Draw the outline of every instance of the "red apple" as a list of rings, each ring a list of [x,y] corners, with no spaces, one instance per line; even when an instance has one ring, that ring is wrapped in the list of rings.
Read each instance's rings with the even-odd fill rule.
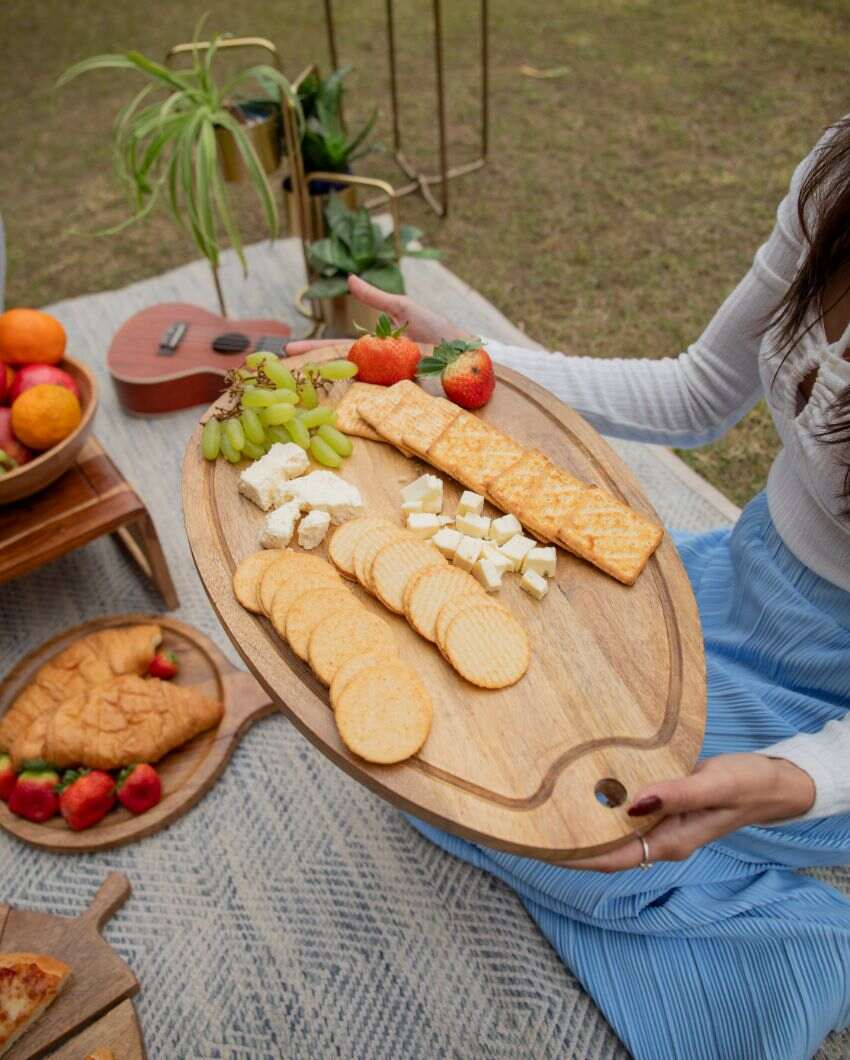
[[[33,458],[33,453],[16,438],[12,431],[11,424],[11,410],[5,407],[0,409],[0,448],[20,465],[27,463]]]
[[[11,404],[25,391],[39,384],[50,384],[62,386],[70,390],[81,400],[80,390],[74,378],[67,372],[52,365],[35,363],[24,365],[16,373],[9,392],[9,399]]]

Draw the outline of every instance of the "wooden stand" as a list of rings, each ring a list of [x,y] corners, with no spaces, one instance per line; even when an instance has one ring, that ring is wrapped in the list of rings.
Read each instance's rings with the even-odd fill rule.
[[[145,505],[111,461],[95,438],[90,438],[69,470],[51,485],[33,496],[0,508],[0,584],[25,574],[106,534],[115,532],[134,560],[154,583],[168,610],[177,609],[179,602],[154,524]]]

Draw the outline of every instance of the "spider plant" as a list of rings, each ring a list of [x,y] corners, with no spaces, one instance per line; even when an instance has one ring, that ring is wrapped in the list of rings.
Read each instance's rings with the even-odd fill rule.
[[[377,117],[377,107],[357,133],[349,137],[343,125],[342,114],[343,80],[354,67],[347,66],[332,73],[324,80],[315,72],[308,75],[297,88],[304,118],[301,146],[305,173],[318,172],[349,172],[351,163],[369,152],[371,148],[365,142],[372,130]]]

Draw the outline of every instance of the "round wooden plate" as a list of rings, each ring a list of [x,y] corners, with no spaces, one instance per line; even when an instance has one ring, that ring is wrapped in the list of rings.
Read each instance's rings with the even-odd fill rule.
[[[0,717],[41,666],[76,639],[102,629],[145,623],[156,623],[163,631],[162,647],[177,654],[180,669],[175,683],[202,686],[206,693],[224,701],[225,713],[218,727],[194,738],[155,764],[163,784],[163,800],[152,810],[137,816],[119,806],[93,828],[78,832],[70,830],[60,815],[43,824],[30,822],[11,813],[5,803],[0,802],[0,828],[31,844],[58,853],[88,852],[108,849],[149,836],[182,816],[211,788],[224,769],[241,735],[257,720],[276,709],[265,692],[250,675],[235,668],[209,639],[186,623],[160,615],[128,614],[100,617],[63,632],[24,657],[0,684]]]
[[[351,591],[393,625],[401,657],[416,667],[435,700],[435,718],[429,739],[418,756],[395,767],[372,766],[349,753],[338,737],[326,690],[275,633],[271,623],[240,608],[230,585],[237,562],[257,549],[263,513],[237,492],[238,466],[202,460],[198,428],[188,443],[183,472],[183,500],[187,532],[199,573],[221,622],[253,673],[292,720],[331,759],[358,780],[408,812],[478,843],[556,862],[611,849],[635,834],[636,822],[625,814],[628,803],[646,783],[689,773],[696,761],[704,729],[706,698],[704,659],[698,614],[688,578],[672,542],[667,535],[634,587],[627,587],[560,549],[557,574],[543,602],[533,601],[509,576],[499,596],[528,629],[533,656],[528,672],[516,686],[496,692],[477,689],[461,680],[433,646],[353,584]],[[644,513],[657,517],[632,474],[600,436],[577,414],[519,373],[498,367],[496,394],[480,415],[527,446],[537,447],[584,481],[599,484]],[[361,489],[367,512],[401,522],[399,488],[430,468],[384,444],[359,439],[340,472]],[[444,475],[446,512],[453,512],[462,487]],[[312,360],[340,355],[331,348],[309,355]],[[647,817],[638,823],[643,831],[655,822]]]

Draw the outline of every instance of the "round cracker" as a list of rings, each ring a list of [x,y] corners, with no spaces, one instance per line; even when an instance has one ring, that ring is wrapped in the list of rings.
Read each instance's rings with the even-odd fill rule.
[[[337,610],[346,608],[357,599],[350,590],[341,584],[337,586],[330,583],[326,586],[311,586],[297,596],[287,610],[285,622],[286,638],[293,651],[303,660],[307,661],[307,649],[310,635],[313,629],[323,618]]]
[[[358,603],[355,608],[339,611],[322,619],[311,633],[308,644],[308,656],[309,662],[317,677],[326,685],[330,685],[339,667],[350,658],[368,651],[379,650],[386,656],[394,656],[396,647],[391,629],[385,621]]]
[[[391,764],[403,761],[415,754],[422,748],[430,731],[433,714],[433,702],[412,668],[399,661],[385,662],[366,668],[352,677],[339,696],[335,716],[340,737],[350,751],[367,761],[379,764]]]
[[[309,569],[302,572],[299,576],[281,584],[275,593],[269,617],[276,631],[283,640],[287,641],[287,621],[289,611],[295,602],[308,591],[324,588],[343,588],[342,579],[337,575],[330,576],[319,569]],[[356,598],[349,594],[352,603],[357,603]]]
[[[329,696],[332,708],[335,708],[338,697],[349,682],[356,674],[371,666],[382,664],[387,661],[385,653],[378,650],[372,650],[363,654],[351,657],[339,667],[331,683]]]
[[[449,625],[460,612],[471,606],[488,606],[507,611],[503,606],[484,593],[479,585],[479,592],[455,597],[443,604],[438,611],[435,622],[435,642],[444,654],[444,639]]]
[[[412,577],[424,568],[436,565],[447,565],[447,562],[440,552],[429,542],[412,537],[394,541],[390,541],[377,552],[372,564],[370,576],[375,593],[384,605],[396,613],[403,613],[403,597],[405,588]]]
[[[386,543],[400,537],[411,537],[406,530],[387,522],[387,526],[380,526],[358,540],[353,553],[353,564],[357,581],[371,592],[374,592],[370,576],[372,563],[377,553]]]
[[[462,609],[450,623],[444,637],[444,648],[447,659],[459,674],[475,685],[489,689],[503,688],[514,684],[526,673],[530,660],[530,649],[527,634],[519,622],[505,609],[479,605]]]
[[[330,559],[344,577],[356,579],[354,564],[354,548],[363,535],[371,532],[381,525],[393,525],[387,520],[380,517],[370,516],[363,516],[348,521],[335,529],[330,539],[328,547],[328,554]]]
[[[421,635],[430,641],[436,641],[436,624],[438,613],[449,600],[467,597],[484,596],[484,590],[472,575],[456,567],[436,564],[418,571],[406,587],[403,601],[405,614],[411,626]]]
[[[307,571],[316,572],[323,572],[333,579],[339,580],[339,576],[334,567],[323,558],[305,553],[286,550],[281,557],[267,567],[260,580],[257,594],[259,603],[264,613],[270,617],[274,597],[278,589],[285,583],[303,576]]]
[[[284,554],[284,550],[278,549],[264,549],[246,556],[239,564],[233,576],[233,585],[234,593],[239,603],[248,610],[254,613],[262,613],[258,592],[259,583],[263,575],[270,565]]]

